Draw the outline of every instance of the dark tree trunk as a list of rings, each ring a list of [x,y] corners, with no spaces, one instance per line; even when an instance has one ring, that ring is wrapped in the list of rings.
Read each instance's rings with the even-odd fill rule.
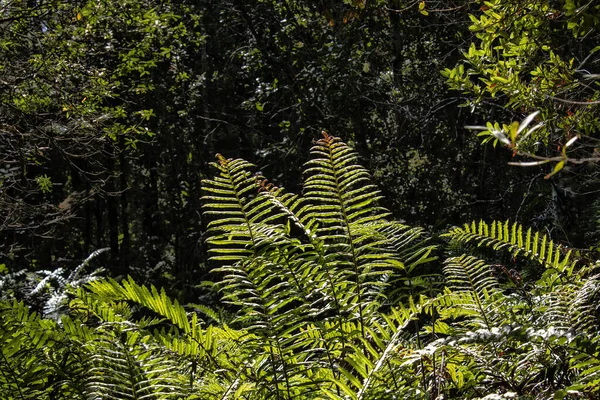
[[[123,235],[120,252],[120,259],[121,273],[125,275],[129,274],[130,242],[129,217],[128,202],[128,186],[129,168],[125,152],[124,136],[121,136],[119,140],[120,150],[119,156],[120,174],[120,195],[121,217],[121,230]]]
[[[114,150],[111,143],[106,143],[108,158],[107,162],[108,166],[107,170],[108,170],[110,174],[107,179],[105,190],[105,194],[107,211],[109,240],[108,240],[111,253],[110,258],[111,266],[110,264],[109,270],[113,276],[119,276],[119,223],[117,191],[116,188],[114,175],[116,166],[114,156]]]

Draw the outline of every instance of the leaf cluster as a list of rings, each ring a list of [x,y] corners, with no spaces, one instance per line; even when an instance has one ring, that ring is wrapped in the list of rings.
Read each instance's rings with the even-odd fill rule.
[[[448,248],[461,248],[465,254],[448,257],[443,264],[443,289],[433,284],[427,268],[436,249],[420,231],[390,220],[367,171],[358,162],[358,155],[338,138],[326,134],[314,144],[305,170],[303,195],[291,194],[252,173],[246,161],[218,156],[217,176],[204,180],[204,205],[216,283],[227,311],[218,312],[201,305],[183,306],[160,289],[137,284],[134,280],[95,279],[73,291],[68,312],[55,319],[43,318],[17,301],[0,302],[0,345],[0,396],[9,399],[49,398],[164,399],[260,399],[533,398],[597,398],[600,366],[599,322],[596,307],[600,294],[599,265],[557,244],[548,236],[509,222],[475,222],[447,231]],[[497,258],[504,252],[515,260],[514,269],[476,257],[482,247]],[[537,263],[543,271],[535,280],[519,273],[524,261]]]

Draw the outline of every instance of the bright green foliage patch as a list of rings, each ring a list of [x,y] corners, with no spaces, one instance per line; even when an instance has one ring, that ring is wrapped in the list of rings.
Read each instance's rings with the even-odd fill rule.
[[[475,36],[463,55],[463,59],[453,68],[445,68],[442,73],[447,79],[448,87],[468,95],[465,105],[474,110],[484,104],[495,104],[509,112],[515,122],[501,125],[487,122],[487,130],[480,134],[486,141],[492,139],[511,149],[514,154],[523,156],[529,161],[517,165],[528,166],[553,162],[554,167],[548,177],[561,170],[566,163],[599,162],[598,156],[586,146],[596,140],[599,126],[598,109],[600,96],[598,76],[595,66],[598,61],[598,28],[600,24],[600,6],[593,1],[573,0],[555,2],[510,0],[476,1],[482,6],[470,16],[471,24],[469,28]],[[535,112],[538,125],[528,132],[521,129],[518,120]],[[574,146],[574,140],[581,140]]]
[[[540,233],[509,222],[473,222],[443,235],[451,241],[448,252],[461,247],[467,254],[452,254],[440,267],[446,280],[431,273],[437,250],[419,230],[389,220],[387,211],[378,204],[380,196],[354,151],[338,138],[326,134],[314,144],[304,175],[305,182],[303,195],[290,194],[252,173],[250,163],[220,156],[214,165],[219,175],[204,181],[204,206],[216,282],[225,306],[218,311],[202,306],[182,306],[158,288],[139,285],[130,278],[119,282],[112,279],[92,280],[75,291],[74,285],[62,289],[71,299],[68,312],[57,320],[45,319],[16,301],[0,302],[0,397],[10,399],[359,399],[594,398],[599,395],[600,348],[596,307],[600,296],[600,281],[596,265],[579,258]],[[513,257],[514,268],[490,263],[473,255],[485,247],[499,260],[503,252]],[[522,260],[537,262],[544,269],[537,281],[526,280],[518,272]]]

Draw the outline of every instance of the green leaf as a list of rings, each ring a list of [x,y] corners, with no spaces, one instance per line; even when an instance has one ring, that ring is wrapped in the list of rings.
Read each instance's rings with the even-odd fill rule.
[[[544,175],[544,179],[548,179],[562,170],[565,164],[565,160],[558,162],[554,167],[553,171],[545,176]]]

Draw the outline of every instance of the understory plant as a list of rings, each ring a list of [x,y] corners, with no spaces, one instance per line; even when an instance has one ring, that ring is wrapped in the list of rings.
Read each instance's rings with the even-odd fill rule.
[[[410,227],[391,219],[368,172],[359,164],[357,154],[338,138],[325,133],[311,150],[311,159],[306,163],[303,194],[291,194],[253,173],[251,163],[218,155],[215,178],[204,180],[204,208],[215,286],[223,298],[219,312],[203,305],[182,306],[163,291],[127,280],[93,279],[82,287],[66,286],[63,297],[70,299],[67,312],[44,319],[17,300],[0,302],[0,398],[21,399],[443,399],[509,398],[536,399],[597,398],[600,372],[597,308],[599,289],[598,264],[583,252],[576,252],[554,243],[550,238],[512,222],[475,222],[448,230],[435,245],[420,228]],[[436,260],[443,253],[446,261]]]

